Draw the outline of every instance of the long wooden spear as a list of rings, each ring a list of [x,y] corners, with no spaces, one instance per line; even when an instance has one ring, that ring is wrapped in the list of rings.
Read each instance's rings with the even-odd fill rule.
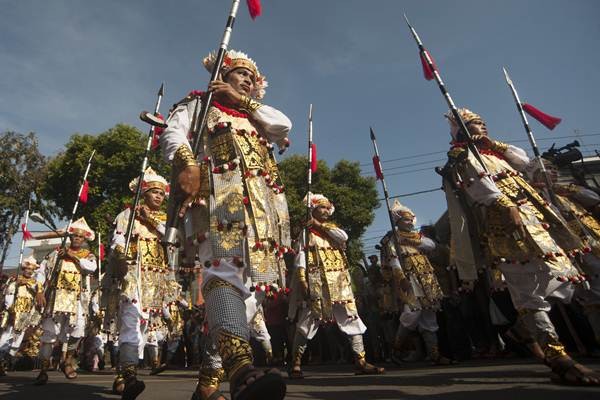
[[[442,79],[437,67],[433,61],[429,53],[425,48],[416,31],[410,23],[405,13],[404,16],[405,20],[419,48],[421,60],[422,61],[427,80],[435,79],[441,92],[444,97],[461,132],[467,140],[467,145],[485,172],[489,172],[467,128],[465,123],[460,114]]]
[[[396,233],[396,226],[395,226],[390,204],[389,201],[390,197],[388,191],[383,172],[383,169],[381,164],[380,157],[375,135],[371,126],[370,128],[370,137],[372,142],[375,155],[374,154],[373,160],[374,170],[375,168],[376,179],[381,181],[385,201],[392,233],[392,237],[394,246],[398,260],[400,260],[400,247]]]
[[[313,141],[313,125],[312,114],[313,106],[311,103],[309,107],[308,124],[308,137],[307,160],[307,184],[306,207],[306,221],[310,220],[312,215],[310,206],[311,202],[311,194],[312,176],[313,172],[316,172],[317,165],[316,158],[316,150]],[[309,254],[309,230],[306,225],[304,229],[305,263],[306,268],[308,268]]]
[[[65,250],[66,246],[66,242],[69,235],[69,230],[72,224],[78,208],[84,189],[84,187],[87,188],[87,177],[89,173],[96,150],[92,150],[91,154],[89,158],[78,193],[77,198],[72,210],[68,224],[62,237],[60,248]],[[58,277],[58,266],[62,258],[57,255],[54,265],[52,269],[47,276],[50,276],[50,279],[46,280],[45,284],[46,296],[46,300],[48,300],[49,293],[46,289],[50,287]]]
[[[148,113],[141,113],[142,120],[151,124],[148,135],[146,146],[139,175],[133,204],[130,210],[125,237],[124,255],[127,256],[129,250],[134,223],[136,213],[136,209],[140,201],[142,188],[146,169],[148,164],[148,160],[151,149],[155,131],[156,123],[148,119]],[[157,116],[159,112],[161,101],[164,94],[164,83],[162,83],[157,94],[157,99],[155,105],[153,116]]]
[[[219,48],[211,73],[209,83],[217,79],[220,74],[224,58],[228,48],[239,5],[240,0],[233,0]],[[197,117],[195,109],[194,112],[191,130],[193,139],[192,152],[197,158],[202,141],[200,136],[205,131],[208,113],[213,97],[213,93],[208,89],[205,96],[202,100],[201,108]],[[179,226],[181,217],[179,215],[182,200],[175,202],[169,213],[166,232],[163,238],[163,244],[166,248],[178,246],[178,232],[177,227]],[[260,14],[260,3],[257,1],[249,1],[248,3],[250,14],[253,19]]]

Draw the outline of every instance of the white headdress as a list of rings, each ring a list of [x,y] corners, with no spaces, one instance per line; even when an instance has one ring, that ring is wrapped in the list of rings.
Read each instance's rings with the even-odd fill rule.
[[[256,78],[254,90],[251,94],[252,97],[261,100],[264,96],[266,87],[268,87],[268,83],[265,76],[260,73],[256,64],[248,55],[242,52],[234,50],[228,50],[224,56],[222,68],[221,69],[223,77],[229,72],[237,68],[245,68],[253,72]],[[216,52],[212,52],[204,58],[203,63],[206,69],[211,73],[216,60]]]
[[[95,240],[95,234],[93,230],[89,226],[86,221],[84,217],[82,217],[72,223],[68,230],[68,234],[73,234],[77,233],[85,237],[86,240],[91,241]]]
[[[31,255],[30,254],[27,258],[23,259],[22,264],[22,266],[29,265],[36,269],[40,266],[39,265],[36,259]]]
[[[142,194],[151,189],[157,188],[163,190],[168,197],[168,195],[170,190],[169,185],[166,179],[160,175],[155,172],[150,166],[145,171],[143,180],[142,185]],[[129,187],[132,192],[135,192],[137,187],[139,177],[136,177],[129,183]]]
[[[407,218],[412,218],[416,226],[416,217],[414,213],[407,207],[403,205],[396,199],[391,209],[391,214],[395,224],[400,220]]]
[[[321,206],[327,207],[329,216],[333,214],[335,210],[333,203],[322,194],[314,194],[310,192],[307,194],[310,198],[310,202],[309,206],[311,210]],[[302,203],[306,204],[307,198],[305,195]]]

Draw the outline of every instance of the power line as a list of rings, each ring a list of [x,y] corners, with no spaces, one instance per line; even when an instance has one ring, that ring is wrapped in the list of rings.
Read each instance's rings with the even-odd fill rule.
[[[384,160],[381,160],[381,164],[397,161],[418,158],[425,156],[440,154],[445,154],[448,150],[439,151],[424,153],[408,156],[404,156],[396,158]],[[536,137],[536,141],[546,141],[562,139],[587,137],[600,136],[600,133],[595,133],[591,134],[569,135],[554,137]],[[508,141],[505,143],[520,143],[529,142],[529,139],[521,139]],[[360,166],[368,166],[373,164],[370,161],[365,163],[361,163]],[[584,146],[590,146],[589,144]]]

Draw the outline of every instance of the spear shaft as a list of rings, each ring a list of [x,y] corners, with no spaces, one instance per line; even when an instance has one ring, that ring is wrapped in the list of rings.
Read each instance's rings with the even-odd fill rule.
[[[30,211],[31,207],[31,197],[30,195],[28,202],[28,208],[25,215],[25,220],[24,225],[25,229],[21,230],[23,231],[23,236],[21,242],[20,248],[19,261],[17,267],[17,271],[16,275],[18,276],[23,258],[25,244],[25,240],[24,236],[28,226],[29,216]]]
[[[534,154],[541,170],[543,174],[547,190],[551,200],[554,205],[558,205],[559,203],[554,192],[552,183],[546,169],[541,157],[540,158],[540,153],[532,131],[530,127],[520,99],[517,91],[512,80],[509,75],[507,69],[503,67],[505,79],[510,89],[518,111],[522,121],[524,128],[526,132]]]
[[[69,235],[69,230],[73,222],[74,217],[75,217],[80,200],[81,195],[90,170],[93,158],[95,154],[96,150],[92,150],[92,152],[89,158],[80,187],[78,193],[77,198],[72,210],[68,224],[62,237],[60,248],[63,249],[66,247],[66,241]],[[46,281],[46,289],[52,284],[58,276],[57,271],[61,258],[57,255],[53,268],[49,275],[51,278]]]
[[[391,226],[393,243],[396,251],[396,255],[400,258],[400,248],[396,234],[396,230],[390,205],[389,200],[390,197],[388,191],[386,182],[383,173],[383,169],[381,164],[380,157],[375,135],[371,126],[370,129],[370,136],[378,165],[379,176],[378,177],[381,182],[384,195],[384,199],[386,204],[390,225]]]
[[[136,190],[133,204],[130,210],[126,232],[126,238],[124,250],[124,255],[127,256],[129,250],[134,223],[136,213],[136,209],[139,203],[141,196],[142,187],[146,169],[154,135],[155,126],[151,125],[149,131],[145,150],[140,172],[138,178]],[[154,110],[154,115],[158,114],[162,98],[164,94],[164,83],[162,83],[157,94],[157,98]]]
[[[446,101],[460,130],[467,140],[467,145],[485,172],[489,172],[476,146],[473,141],[464,121],[460,115],[457,108],[444,83],[428,52],[426,50],[416,31],[410,23],[405,13],[404,16],[405,20],[419,49],[422,59],[424,59],[430,71],[432,72],[440,90]]]
[[[212,102],[214,92],[207,90],[205,97],[202,101],[200,112],[196,115],[198,103],[196,103],[191,128],[193,139],[192,151],[195,157],[198,156],[200,148],[202,142],[201,137],[206,128],[208,112]],[[212,69],[209,83],[215,80],[219,77],[224,57],[228,48],[239,5],[240,0],[233,0],[232,4],[215,62]],[[177,246],[178,238],[177,226],[180,224],[179,212],[182,200],[175,202],[168,218],[167,227],[163,240],[163,245],[167,248],[170,246]]]
[[[313,129],[312,112],[313,106],[311,103],[309,106],[308,127],[308,131],[307,168],[307,184],[306,207],[306,221],[310,220],[312,216],[310,207],[311,201],[312,170],[313,146]],[[304,243],[306,247],[305,252],[305,265],[308,269],[309,251],[308,247],[309,245],[309,232],[308,227],[305,226],[304,231]]]

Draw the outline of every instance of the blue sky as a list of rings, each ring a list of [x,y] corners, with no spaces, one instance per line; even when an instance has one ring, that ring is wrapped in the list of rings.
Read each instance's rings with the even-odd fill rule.
[[[291,153],[305,151],[308,103],[314,103],[314,138],[321,157],[331,164],[342,158],[360,161],[366,174],[372,174],[368,126],[374,126],[392,195],[438,187],[441,181],[431,168],[443,164],[449,140],[448,125],[442,116],[447,107],[434,83],[424,81],[415,44],[401,16],[405,11],[438,65],[455,103],[483,114],[492,136],[509,141],[526,139],[500,67],[507,66],[523,100],[564,119],[552,133],[533,121],[532,126],[542,148],[548,147],[554,138],[579,134],[588,151],[600,147],[600,130],[597,125],[600,54],[600,2],[592,0],[414,1],[390,0],[262,0],[263,15],[253,22],[249,17],[243,0],[229,47],[248,52],[271,83],[264,101],[284,111],[294,123]],[[136,119],[141,109],[152,109],[155,93],[162,80],[167,84],[163,111],[191,90],[206,88],[208,75],[200,63],[205,54],[218,46],[231,2],[227,0],[182,0],[175,2],[143,0],[89,2],[72,0],[34,1],[2,1],[0,30],[0,131],[37,132],[43,154],[55,155],[74,132],[97,134],[121,122],[147,129]],[[403,199],[423,223],[435,220],[446,208],[441,191]],[[368,249],[389,225],[383,206],[365,237]],[[6,264],[12,265],[17,258],[14,250]],[[556,139],[557,143],[565,143],[573,138]]]

